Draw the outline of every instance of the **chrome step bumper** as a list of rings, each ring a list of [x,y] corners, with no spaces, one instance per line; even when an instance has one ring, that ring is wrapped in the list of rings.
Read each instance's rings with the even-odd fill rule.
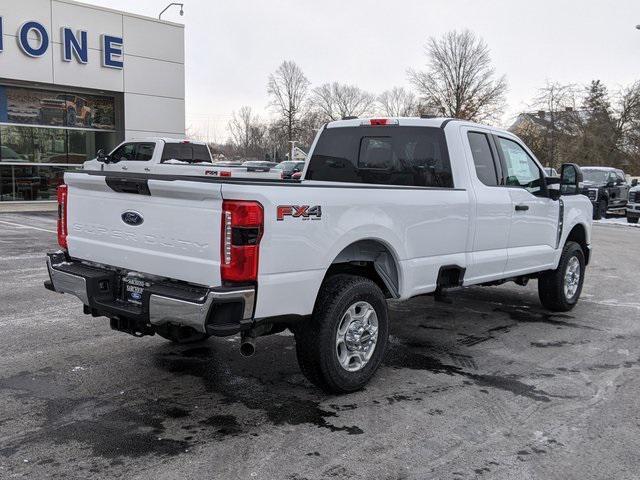
[[[53,291],[74,295],[84,303],[86,312],[96,316],[103,316],[140,322],[150,328],[167,324],[172,324],[194,328],[198,332],[221,336],[231,335],[251,327],[254,313],[256,290],[254,286],[227,288],[216,288],[202,287],[171,282],[152,282],[151,286],[145,289],[139,305],[130,303],[120,298],[121,274],[114,269],[84,264],[77,260],[69,259],[63,251],[46,255],[50,281],[45,283],[46,288]]]

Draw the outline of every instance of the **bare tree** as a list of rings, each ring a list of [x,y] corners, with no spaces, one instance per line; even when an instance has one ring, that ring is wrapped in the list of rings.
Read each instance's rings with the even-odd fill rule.
[[[495,78],[495,70],[492,66],[488,46],[484,41],[468,30],[462,32],[450,31],[438,39],[431,37],[424,48],[429,59],[426,71],[409,70],[409,78],[420,94],[427,109],[451,117],[477,121],[494,120],[502,114],[507,86],[505,76]]]
[[[295,136],[298,132],[300,120],[306,108],[306,102],[310,83],[298,65],[291,61],[285,61],[279,67],[275,73],[271,74],[268,81],[267,90],[270,97],[270,104],[279,117],[278,119],[284,126],[286,133],[287,141],[296,140]]]
[[[576,146],[575,140],[580,129],[580,116],[576,110],[577,96],[577,86],[573,84],[563,84],[547,81],[546,85],[538,90],[538,95],[534,98],[533,107],[538,109],[538,114],[544,122],[545,127],[542,131],[544,135],[543,150],[540,154],[550,166],[559,167],[561,163],[573,159]]]
[[[324,84],[314,89],[312,93],[311,104],[321,115],[325,121],[337,120],[349,116],[360,116],[371,112],[375,102],[375,96],[355,86],[341,84],[336,82]]]
[[[414,93],[402,87],[395,87],[384,92],[378,97],[378,105],[383,114],[392,117],[402,117],[413,116],[418,113],[418,103]]]
[[[251,107],[243,106],[237,113],[233,112],[232,118],[229,122],[228,127],[232,143],[238,155],[246,157],[259,157],[264,148],[263,141],[265,137],[266,128],[261,122],[258,116],[253,114]]]

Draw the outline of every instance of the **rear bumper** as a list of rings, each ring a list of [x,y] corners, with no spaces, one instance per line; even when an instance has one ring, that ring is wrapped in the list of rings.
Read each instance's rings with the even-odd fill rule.
[[[81,300],[85,306],[85,312],[94,316],[105,316],[118,321],[138,326],[143,334],[153,333],[154,328],[169,324],[190,327],[199,332],[217,336],[232,335],[252,327],[256,294],[255,287],[214,288],[200,287],[168,281],[153,282],[144,292],[139,305],[130,303],[122,299],[121,290],[121,276],[118,271],[88,265],[76,260],[67,258],[65,252],[47,254],[47,265],[50,281],[44,283],[47,289],[61,293],[67,293],[75,296]]]

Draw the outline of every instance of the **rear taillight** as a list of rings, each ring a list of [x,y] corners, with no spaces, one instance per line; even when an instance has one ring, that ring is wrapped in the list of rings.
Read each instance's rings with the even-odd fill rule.
[[[229,200],[223,202],[222,211],[221,272],[222,281],[233,282],[252,282],[257,281],[259,256],[259,245],[263,231],[264,217],[263,208],[260,203],[252,201],[235,201]]]
[[[68,232],[67,227],[67,207],[68,189],[67,185],[63,184],[57,187],[58,214],[57,231],[58,245],[64,249],[67,249],[67,236]]]
[[[229,171],[221,171],[219,175],[221,177],[231,177],[232,175],[233,174]]]

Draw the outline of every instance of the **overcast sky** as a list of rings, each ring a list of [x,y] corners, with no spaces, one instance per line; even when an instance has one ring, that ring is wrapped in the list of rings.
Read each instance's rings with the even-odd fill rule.
[[[208,124],[211,140],[225,141],[226,125],[232,111],[248,104],[264,117],[269,115],[266,89],[267,77],[284,60],[292,60],[299,64],[314,86],[331,81],[353,84],[377,94],[393,86],[408,86],[406,70],[422,66],[425,62],[423,46],[429,36],[437,36],[449,30],[469,28],[489,44],[496,71],[507,76],[509,86],[508,107],[503,123],[507,124],[517,112],[527,108],[536,92],[547,79],[581,84],[600,78],[611,90],[640,79],[640,31],[633,27],[640,22],[640,0],[282,0],[184,0],[186,14],[180,18],[177,8],[170,10],[163,18],[185,24],[186,60],[186,103],[187,127],[204,134]],[[90,3],[154,17],[169,2],[161,0],[86,0]]]

